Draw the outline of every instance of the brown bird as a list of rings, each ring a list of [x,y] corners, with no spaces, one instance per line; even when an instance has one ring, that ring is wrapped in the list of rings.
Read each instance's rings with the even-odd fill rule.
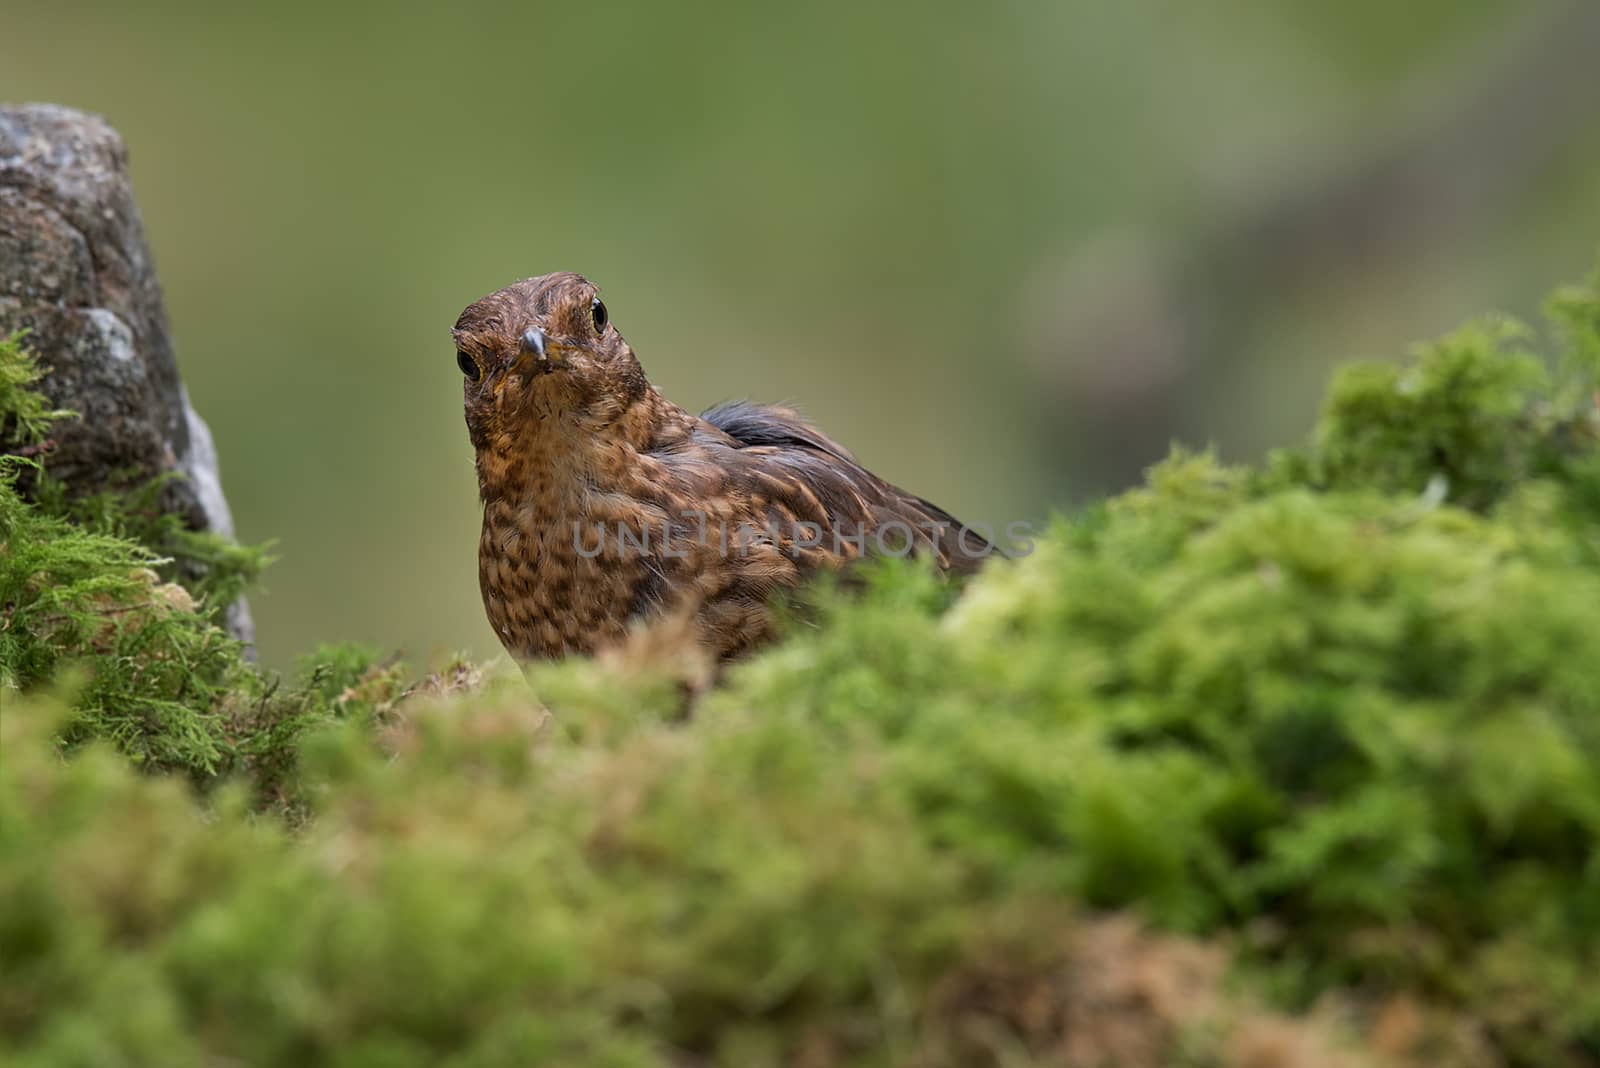
[[[634,626],[666,615],[686,620],[696,641],[718,661],[735,657],[772,636],[772,595],[863,555],[918,553],[948,573],[969,573],[996,549],[986,540],[932,504],[865,471],[849,452],[786,408],[735,402],[693,415],[657,393],[590,282],[577,274],[559,273],[517,282],[468,306],[452,330],[464,383],[465,412],[484,510],[479,552],[480,587],[489,621],[507,649],[518,658],[553,658],[618,646]]]

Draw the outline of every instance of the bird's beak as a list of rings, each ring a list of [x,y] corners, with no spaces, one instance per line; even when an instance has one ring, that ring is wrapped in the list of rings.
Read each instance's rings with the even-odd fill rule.
[[[516,365],[517,369],[529,375],[540,374],[559,368],[565,364],[565,359],[558,346],[551,343],[542,330],[536,327],[531,327],[521,336],[519,356]]]

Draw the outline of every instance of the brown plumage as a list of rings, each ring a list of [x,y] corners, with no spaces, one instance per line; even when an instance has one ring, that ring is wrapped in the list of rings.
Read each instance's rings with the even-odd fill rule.
[[[550,658],[605,649],[623,642],[632,626],[669,614],[687,620],[697,640],[718,660],[737,656],[771,636],[771,596],[866,553],[916,551],[948,572],[970,573],[995,549],[941,509],[874,476],[841,447],[786,408],[737,403],[721,405],[697,417],[665,399],[649,384],[633,352],[609,319],[593,285],[576,274],[560,273],[518,282],[468,306],[452,332],[463,374],[466,421],[474,448],[484,516],[479,549],[480,585],[488,618],[507,649],[520,658]]]

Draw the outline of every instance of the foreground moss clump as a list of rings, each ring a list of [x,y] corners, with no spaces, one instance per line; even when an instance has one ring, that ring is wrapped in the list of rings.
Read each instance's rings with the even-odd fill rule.
[[[65,762],[49,742],[84,712],[8,692],[0,796],[0,1046],[14,1063],[601,1065],[1600,1065],[1600,428],[1592,396],[1600,361],[1600,301],[1576,290],[1560,298],[1561,357],[1537,360],[1520,333],[1485,325],[1426,348],[1406,367],[1356,367],[1341,374],[1312,440],[1252,470],[1180,453],[1153,471],[1147,485],[1053,528],[1024,559],[991,567],[955,597],[918,567],[879,567],[854,595],[822,595],[817,623],[736,670],[681,723],[673,681],[635,661],[550,666],[466,696],[420,699],[271,736],[243,712],[235,729],[293,768],[304,827],[261,816],[259,783],[215,787],[202,798],[173,776],[135,774],[103,728]],[[302,698],[321,709],[353,689],[347,679]]]

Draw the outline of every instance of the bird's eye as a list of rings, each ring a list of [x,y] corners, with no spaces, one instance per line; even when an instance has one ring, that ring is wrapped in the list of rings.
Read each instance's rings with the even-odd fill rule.
[[[457,358],[458,366],[467,379],[475,382],[479,379],[481,372],[476,362],[466,352],[457,351]]]
[[[596,334],[603,334],[609,321],[607,310],[603,302],[596,298],[592,305],[592,320]]]

